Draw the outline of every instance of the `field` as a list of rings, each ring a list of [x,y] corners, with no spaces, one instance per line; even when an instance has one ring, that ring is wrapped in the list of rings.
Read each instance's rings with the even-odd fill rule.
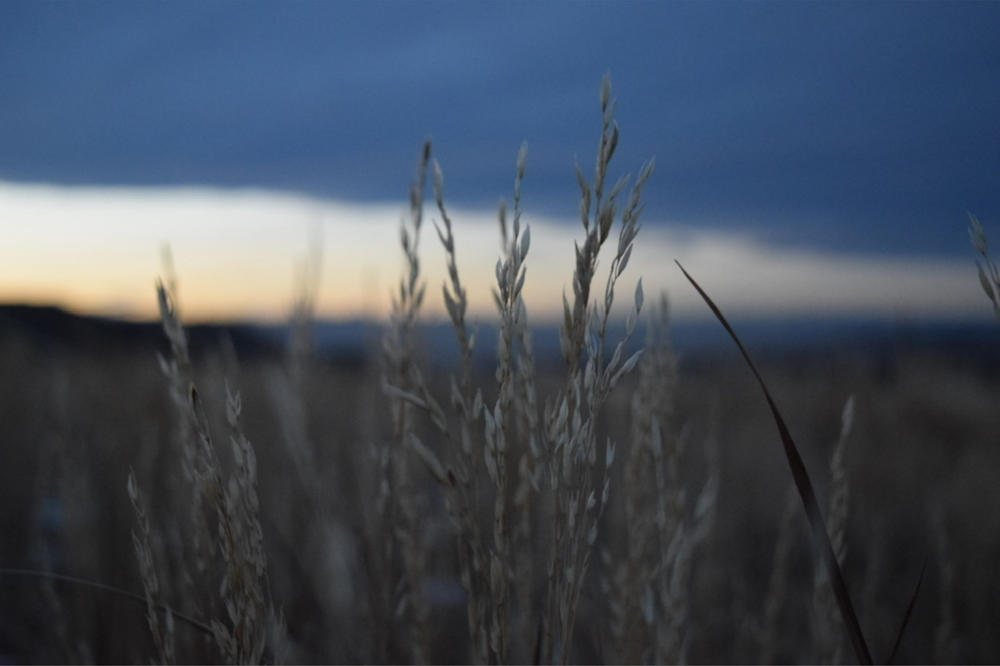
[[[924,562],[928,567],[898,661],[993,662],[999,651],[991,620],[998,610],[996,560],[1000,547],[997,488],[1000,376],[964,362],[912,348],[890,362],[876,358],[774,358],[763,366],[823,496],[829,491],[830,460],[840,429],[840,410],[854,394],[855,420],[845,453],[850,490],[845,573],[873,651],[885,658]],[[173,403],[155,356],[165,345],[63,348],[11,333],[7,328],[2,353],[2,554],[4,567],[58,572],[144,594],[131,540],[137,521],[126,488],[130,465],[136,472],[155,528],[163,598],[182,611],[207,620],[214,590],[191,590],[177,561],[192,549]],[[241,388],[248,435],[258,454],[260,504],[271,599],[285,614],[287,660],[294,662],[410,661],[409,621],[395,617],[382,634],[373,622],[375,581],[365,566],[379,475],[371,444],[389,436],[377,362],[354,367],[316,360],[303,380],[303,414],[296,414],[287,360],[279,356],[250,358],[230,367],[220,346],[207,343],[194,364],[215,432],[224,433],[225,377]],[[674,412],[666,431],[686,442],[677,475],[692,505],[714,463],[720,475],[713,522],[685,582],[687,599],[679,628],[689,661],[754,663],[769,654],[776,661],[817,661],[814,560],[804,517],[764,401],[735,353],[683,363],[673,393]],[[3,576],[2,651],[15,662],[138,662],[157,658],[142,604],[102,590],[41,578]],[[447,521],[437,485],[422,475],[430,660],[462,662],[469,652],[464,593],[458,578],[454,531]],[[601,559],[595,557],[582,598],[575,661],[627,661],[614,636],[613,592],[627,592]],[[630,552],[622,518],[629,488],[623,464],[614,478],[598,547]],[[224,659],[211,638],[179,622],[175,629],[179,661]],[[634,377],[611,402],[604,416],[608,432],[627,433]],[[766,630],[765,600],[779,591],[776,626]],[[645,622],[639,623],[643,651],[654,645]],[[777,569],[774,562],[779,543],[790,550]],[[531,660],[522,643],[512,660]],[[227,467],[230,447],[218,447]]]
[[[492,364],[476,363],[461,278],[453,269],[444,294],[457,353],[453,365],[434,362],[419,314],[424,295],[417,241],[442,243],[454,268],[452,228],[428,144],[422,157],[401,244],[406,263],[388,325],[373,331],[366,354],[336,359],[311,346],[314,292],[305,279],[286,343],[280,349],[250,339],[244,329],[185,331],[177,278],[166,271],[159,293],[163,328],[81,320],[54,314],[41,329],[9,310],[0,319],[0,527],[0,657],[12,662],[572,663],[831,662],[857,659],[836,600],[771,413],[754,376],[733,345],[686,357],[672,349],[667,303],[645,293],[627,269],[650,163],[631,184],[603,185],[618,139],[609,82],[602,91],[603,127],[593,182],[580,175],[583,229],[556,358],[536,357],[520,291],[530,254],[530,231],[520,226],[519,186],[527,156],[519,158],[513,208],[502,214],[505,251],[497,268],[497,332]],[[1000,381],[995,354],[970,355],[897,339],[889,349],[858,346],[802,353],[756,346],[751,349],[815,485],[822,520],[873,659],[906,662],[996,662],[1000,654],[994,619],[1000,612],[1000,486]],[[437,234],[423,220],[428,174],[434,182]],[[613,322],[612,302],[625,301],[628,316]],[[597,276],[598,254],[611,273]]]

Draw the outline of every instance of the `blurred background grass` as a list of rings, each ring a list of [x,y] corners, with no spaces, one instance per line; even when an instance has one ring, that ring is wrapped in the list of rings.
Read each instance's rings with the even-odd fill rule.
[[[855,395],[855,425],[846,449],[851,498],[844,571],[876,660],[886,656],[924,561],[928,570],[898,659],[902,662],[994,662],[1000,654],[994,619],[1000,612],[1000,582],[995,563],[1000,555],[1000,409],[999,334],[991,355],[899,333],[888,346],[845,337],[842,345],[798,351],[756,343],[750,345],[801,449],[824,503],[843,403]],[[157,367],[156,352],[166,353],[166,340],[155,326],[113,324],[49,312],[45,325],[21,311],[0,311],[0,561],[3,567],[60,572],[142,593],[130,536],[135,520],[124,485],[129,466],[135,469],[166,553],[178,535],[169,533],[179,471],[168,386]],[[286,616],[292,662],[356,662],[370,660],[374,641],[391,640],[365,624],[364,520],[376,489],[366,442],[387,436],[376,353],[363,348],[340,354],[318,348],[303,380],[305,434],[322,488],[318,495],[307,487],[289,454],[287,361],[279,334],[249,336],[248,329],[212,328],[191,333],[198,382],[216,433],[224,432],[224,377],[243,393],[244,429],[256,449],[271,595]],[[716,522],[694,565],[686,627],[693,662],[753,662],[759,657],[759,625],[791,482],[773,424],[751,375],[732,349],[713,346],[682,351],[671,438],[684,433],[683,484],[695,498],[713,455],[721,467]],[[0,655],[12,662],[140,662],[154,654],[142,605],[101,591],[49,580],[0,575]],[[430,547],[427,587],[434,633],[432,661],[458,663],[468,659],[463,596],[454,559],[454,537],[443,516],[437,489],[429,480],[424,488],[433,518],[425,526]],[[791,522],[794,548],[786,571],[790,592],[782,607],[776,661],[813,662],[813,563],[802,509]],[[599,594],[602,564],[593,565],[578,626],[580,661],[610,660],[606,599]],[[601,426],[609,432],[627,432],[634,377],[610,401]],[[443,396],[450,364],[424,356],[430,384]],[[608,526],[620,515],[623,478],[614,478]],[[558,362],[539,359],[539,385],[558,380]],[[187,657],[217,660],[208,643],[195,636]],[[604,528],[599,546],[615,540],[614,527]],[[229,447],[219,448],[226,466]]]

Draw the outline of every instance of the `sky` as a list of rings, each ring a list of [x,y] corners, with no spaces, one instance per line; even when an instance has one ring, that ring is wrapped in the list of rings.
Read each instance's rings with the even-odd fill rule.
[[[574,241],[582,237],[575,163],[591,178],[601,119],[597,90],[606,71],[612,76],[621,136],[611,175],[634,173],[655,156],[639,240],[619,301],[627,302],[640,274],[647,294],[667,289],[678,317],[708,315],[672,261],[678,258],[724,308],[746,316],[792,315],[989,318],[992,309],[979,289],[967,227],[970,210],[1000,239],[1000,3],[368,2],[254,3],[0,2],[0,302],[56,303],[81,312],[140,318],[155,316],[154,285],[165,244],[171,247],[185,311],[192,319],[282,318],[290,309],[298,266],[321,245],[320,315],[335,317],[383,317],[403,269],[397,234],[421,145],[432,137],[458,242],[459,261],[474,313],[490,315],[493,269],[498,253],[496,203],[512,197],[516,155],[523,140],[530,146],[522,203],[533,232],[526,293],[530,313],[550,317],[570,286]],[[430,225],[422,240],[430,316],[440,315],[444,259]]]

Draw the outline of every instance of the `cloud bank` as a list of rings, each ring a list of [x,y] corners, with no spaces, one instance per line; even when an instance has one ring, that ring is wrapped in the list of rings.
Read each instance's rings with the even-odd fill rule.
[[[204,188],[78,188],[0,183],[0,301],[57,304],[79,312],[145,319],[156,317],[154,284],[161,271],[161,249],[170,245],[179,281],[182,312],[190,321],[247,319],[280,320],[290,312],[296,273],[315,242],[321,244],[320,316],[334,318],[384,318],[389,312],[390,294],[404,270],[398,228],[407,211],[406,203],[353,203],[257,190],[224,190]],[[678,259],[729,315],[736,317],[903,317],[919,319],[986,319],[990,313],[978,287],[971,249],[968,261],[916,256],[836,254],[768,245],[748,234],[702,231],[680,221],[647,220],[620,286],[619,300],[626,308],[639,275],[647,298],[666,289],[676,319],[711,316],[673,262]],[[531,215],[530,206],[523,219],[533,229],[525,296],[531,318],[537,322],[558,320],[564,291],[571,293],[574,242],[584,235],[579,222]],[[456,209],[448,211],[455,225],[459,269],[466,284],[473,316],[491,322],[494,269],[500,250],[496,212]],[[444,256],[432,225],[438,211],[428,208],[421,243],[422,268],[429,288],[425,308],[429,317],[444,317],[440,288],[445,279]]]

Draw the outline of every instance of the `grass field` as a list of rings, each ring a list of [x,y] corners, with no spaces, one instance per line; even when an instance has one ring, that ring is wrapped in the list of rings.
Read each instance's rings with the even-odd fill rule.
[[[603,125],[593,179],[580,172],[582,228],[563,319],[560,360],[536,359],[520,291],[530,259],[530,230],[520,224],[520,184],[528,167],[526,149],[518,159],[512,207],[501,211],[504,252],[497,265],[498,334],[495,365],[485,371],[472,363],[473,330],[465,321],[466,294],[454,262],[461,221],[452,226],[444,199],[444,179],[425,146],[401,238],[405,265],[389,321],[362,363],[339,364],[314,353],[309,342],[315,291],[305,270],[287,351],[249,354],[224,336],[188,343],[174,275],[159,290],[163,333],[131,339],[40,336],[7,324],[0,342],[0,568],[0,657],[13,662],[60,662],[529,663],[830,662],[856,659],[760,386],[734,347],[689,360],[673,352],[667,306],[627,271],[652,162],[630,181],[616,181],[610,166],[619,135],[608,81],[601,91]],[[1000,612],[1000,485],[1000,377],[994,367],[911,345],[886,356],[751,349],[804,460],[867,645],[876,661],[889,657],[912,598],[912,614],[896,654],[896,662],[996,662],[1000,654],[994,619]],[[450,270],[444,292],[458,354],[454,367],[437,366],[422,352],[420,243],[442,242]],[[983,239],[984,287],[990,296],[991,265]],[[610,314],[619,301],[628,313],[621,328]],[[432,189],[436,212],[423,200]]]

